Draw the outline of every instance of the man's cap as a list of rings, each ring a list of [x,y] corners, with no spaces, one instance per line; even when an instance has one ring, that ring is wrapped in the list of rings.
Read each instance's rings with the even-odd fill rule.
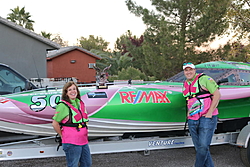
[[[195,65],[192,63],[184,63],[183,66],[183,70],[188,67],[195,69]]]

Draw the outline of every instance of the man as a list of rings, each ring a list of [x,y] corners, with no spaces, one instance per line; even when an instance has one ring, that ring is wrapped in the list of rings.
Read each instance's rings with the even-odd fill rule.
[[[183,95],[186,99],[187,103],[187,114],[189,131],[191,135],[193,143],[195,147],[196,152],[196,156],[195,167],[213,167],[214,165],[210,154],[209,147],[211,143],[212,137],[217,125],[217,121],[218,109],[216,108],[219,102],[220,96],[221,96],[216,83],[212,78],[206,75],[202,74],[197,74],[194,64],[190,63],[184,63],[183,68],[186,79],[183,86]]]

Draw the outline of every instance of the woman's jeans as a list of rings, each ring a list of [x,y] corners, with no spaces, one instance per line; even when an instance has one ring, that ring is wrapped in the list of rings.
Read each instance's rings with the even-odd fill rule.
[[[212,138],[217,125],[217,116],[213,116],[212,118],[208,118],[202,117],[198,120],[190,120],[189,118],[188,123],[189,131],[191,135],[193,143],[195,147],[196,153],[196,158],[195,167],[214,167],[214,165],[210,154],[209,147],[211,143]]]
[[[89,146],[88,144],[84,145],[76,145],[64,143],[62,143],[63,149],[66,155],[67,166],[70,167],[79,167],[78,165],[80,162],[80,167],[90,167],[92,164],[92,160],[90,151]]]

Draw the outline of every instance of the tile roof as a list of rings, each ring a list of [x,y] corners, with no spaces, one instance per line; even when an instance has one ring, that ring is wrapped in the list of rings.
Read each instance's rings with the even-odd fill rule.
[[[15,23],[1,17],[0,18],[0,24],[3,24],[20,32],[25,34],[42,42],[48,45],[58,49],[61,48],[61,45],[58,44],[38,34],[37,34],[34,32],[19,25]]]
[[[67,46],[69,47],[65,47],[58,49],[60,50],[55,50],[49,51],[47,55],[47,59],[52,59],[63,54],[71,51],[76,49],[89,55],[96,58],[97,59],[101,59],[101,57],[100,56],[93,53],[87,50],[77,46]]]

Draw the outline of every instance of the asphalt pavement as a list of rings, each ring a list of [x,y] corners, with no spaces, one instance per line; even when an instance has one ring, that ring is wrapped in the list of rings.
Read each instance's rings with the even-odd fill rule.
[[[100,154],[96,154],[92,155],[93,163],[92,167],[192,167],[194,162],[195,154],[194,147],[190,148],[184,148],[172,149],[158,150],[150,151],[150,155],[144,155],[144,152],[132,152],[120,153]],[[240,149],[235,146],[229,145],[219,145],[215,146],[211,146],[210,150],[212,157],[214,161],[215,167],[245,167],[242,162],[240,156]],[[22,160],[0,161],[0,167],[66,167],[65,157],[58,157],[54,158],[32,159]]]

